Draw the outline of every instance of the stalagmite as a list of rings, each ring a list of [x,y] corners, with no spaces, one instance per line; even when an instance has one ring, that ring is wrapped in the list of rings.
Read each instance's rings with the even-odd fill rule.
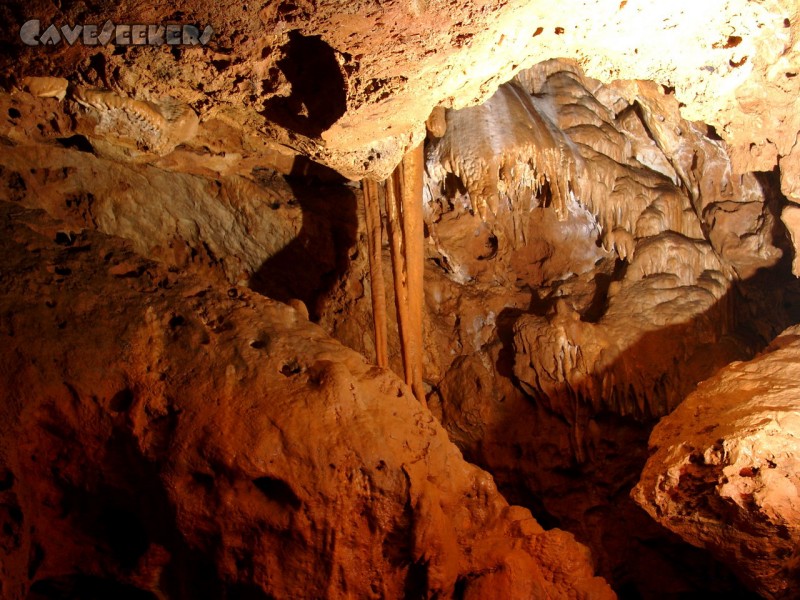
[[[387,181],[386,192],[386,208],[392,260],[395,297],[405,380],[412,388],[415,395],[422,404],[426,405],[422,373],[422,323],[423,291],[423,227],[422,204],[423,166],[423,147],[421,143],[417,148],[409,152]]]
[[[388,367],[387,328],[385,289],[383,277],[381,244],[382,240],[382,228],[377,183],[370,180],[363,180],[363,193],[365,209],[365,217],[369,255],[369,266],[376,354],[376,361],[379,367]]]

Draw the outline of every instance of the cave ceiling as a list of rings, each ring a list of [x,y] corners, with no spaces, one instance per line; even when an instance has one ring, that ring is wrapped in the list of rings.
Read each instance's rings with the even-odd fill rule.
[[[160,106],[167,98],[196,112],[201,125],[197,133],[167,122],[174,146],[193,137],[199,146],[207,136],[219,140],[216,150],[286,166],[285,154],[302,153],[353,179],[386,177],[404,154],[424,136],[423,124],[435,107],[461,108],[482,102],[519,71],[547,58],[574,58],[589,76],[607,82],[618,79],[652,80],[672,91],[681,103],[684,119],[708,123],[729,143],[736,171],[769,171],[781,160],[786,170],[798,171],[797,151],[793,156],[798,126],[797,34],[798,7],[794,2],[721,0],[657,3],[640,0],[564,0],[557,2],[496,0],[461,3],[433,0],[332,2],[291,1],[259,3],[219,2],[152,2],[86,3],[37,1],[32,3],[4,3],[5,43],[14,47],[0,62],[6,85],[21,84],[25,76],[64,77],[71,85],[106,89],[119,96]],[[32,14],[40,19],[42,30],[49,24],[182,22],[214,27],[205,45],[163,46],[157,52],[133,46],[68,44],[64,39],[54,46],[21,47],[15,36]],[[783,192],[797,198],[796,184],[786,181]]]

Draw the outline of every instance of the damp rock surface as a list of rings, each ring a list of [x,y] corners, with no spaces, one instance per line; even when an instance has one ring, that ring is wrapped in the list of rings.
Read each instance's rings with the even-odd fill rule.
[[[708,130],[681,118],[678,102],[658,85],[641,82],[617,82],[607,85],[586,76],[573,61],[553,60],[523,71],[482,106],[446,112],[447,130],[428,144],[426,203],[432,261],[461,289],[502,288],[510,302],[505,308],[523,308],[512,303],[513,293],[533,289],[537,299],[513,323],[514,374],[528,394],[574,424],[586,405],[590,414],[608,411],[645,420],[669,413],[698,382],[731,360],[746,356],[747,348],[730,336],[735,326],[734,287],[761,269],[775,266],[783,254],[774,244],[775,193],[753,174],[735,176],[724,144],[708,136]]]

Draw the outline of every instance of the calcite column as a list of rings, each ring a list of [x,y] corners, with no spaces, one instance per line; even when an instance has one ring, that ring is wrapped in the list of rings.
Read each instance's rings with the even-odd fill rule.
[[[423,245],[424,227],[422,209],[423,168],[424,162],[422,143],[408,153],[388,179],[386,185],[386,211],[392,261],[395,299],[405,382],[412,387],[414,394],[422,404],[426,405],[423,379],[423,349],[422,320],[424,295],[423,284]],[[375,270],[371,265],[370,270],[373,274]]]

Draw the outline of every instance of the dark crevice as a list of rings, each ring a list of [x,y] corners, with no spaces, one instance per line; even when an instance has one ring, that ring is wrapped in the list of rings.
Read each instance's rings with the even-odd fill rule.
[[[126,584],[106,578],[80,574],[53,577],[37,581],[31,587],[27,600],[158,600],[157,596],[151,592]]]
[[[94,153],[94,149],[90,141],[83,135],[76,134],[69,137],[57,138],[56,141],[61,147],[88,153]]]
[[[283,57],[276,63],[291,87],[290,96],[275,96],[266,102],[264,116],[273,122],[309,137],[317,137],[332,126],[347,111],[346,99],[347,85],[335,51],[319,36],[304,36],[297,30],[289,31],[289,41],[281,49]]]
[[[268,476],[263,476],[253,480],[253,484],[266,496],[279,504],[296,509],[300,507],[302,503],[288,483],[281,479]]]
[[[133,392],[129,389],[125,388],[113,396],[109,402],[109,407],[112,412],[126,412],[131,406],[133,404],[134,398]]]

